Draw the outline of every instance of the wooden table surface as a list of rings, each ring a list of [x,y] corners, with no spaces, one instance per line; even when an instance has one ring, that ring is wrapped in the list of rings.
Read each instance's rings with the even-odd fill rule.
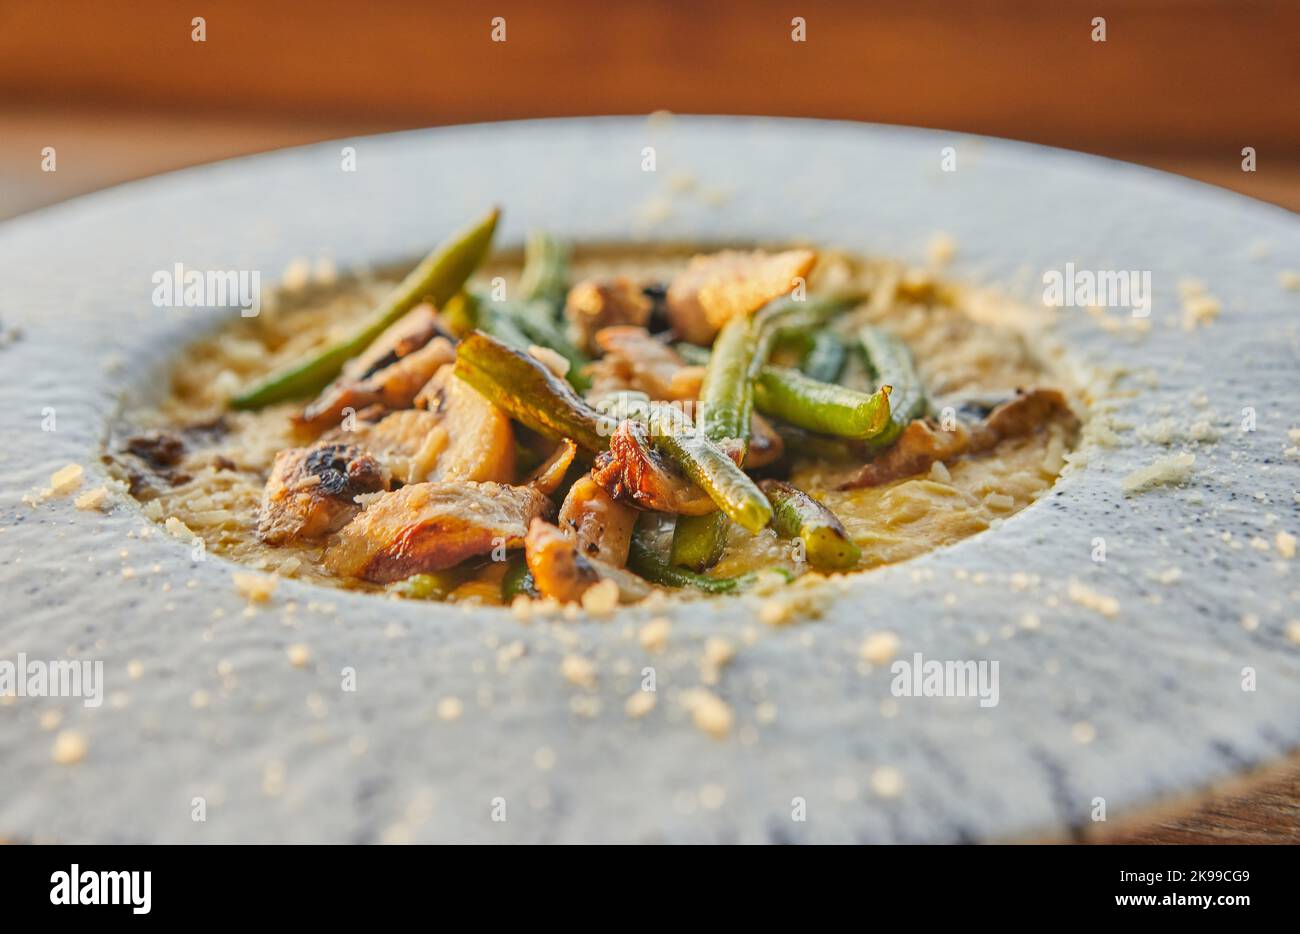
[[[160,0],[108,5],[94,0],[0,3],[0,220],[123,181],[202,162],[309,142],[417,126],[516,117],[671,111],[818,116],[910,124],[1031,140],[1152,165],[1300,211],[1300,4],[1283,0],[1111,0],[1104,4],[1072,0],[983,0],[979,5],[926,0],[802,0],[797,10],[778,0],[711,5],[562,0],[542,5],[503,0],[488,10],[477,4],[324,0],[300,7],[249,0],[209,0],[193,10]],[[1089,839],[1128,843],[1300,843],[1300,762],[1300,757],[1235,784],[1090,834]],[[792,42],[791,19],[797,12],[806,22],[807,42]],[[506,19],[507,42],[491,42],[492,16]],[[1257,150],[1257,172],[1242,172],[1241,149]],[[57,172],[41,172],[42,149],[57,151]],[[1092,41],[1094,16],[1106,17],[1107,42]],[[192,41],[194,15],[205,16],[206,41]]]

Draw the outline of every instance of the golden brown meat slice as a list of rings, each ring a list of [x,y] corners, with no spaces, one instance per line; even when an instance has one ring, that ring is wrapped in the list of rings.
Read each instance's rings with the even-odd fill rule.
[[[349,408],[356,411],[374,403],[392,409],[408,408],[416,395],[443,365],[454,361],[455,351],[450,341],[441,336],[438,317],[431,305],[420,305],[413,309],[383,332],[364,352],[345,366],[343,373],[303,410],[296,420],[299,424],[318,429],[336,424]]]
[[[589,367],[593,385],[588,393],[589,398],[596,399],[627,390],[642,392],[657,401],[681,401],[694,399],[698,394],[703,368],[687,367],[675,350],[652,336],[642,327],[621,326],[602,329],[595,337],[596,345],[603,355]]]
[[[415,398],[416,405],[440,417],[440,429],[445,435],[444,447],[427,479],[435,480],[463,479],[469,481],[507,483],[513,479],[516,463],[514,437],[509,417],[456,375],[453,366],[443,366]]]
[[[432,408],[405,409],[384,414],[376,421],[360,421],[353,428],[341,427],[325,435],[323,439],[359,444],[381,461],[401,484],[448,479],[507,482],[513,478],[515,463],[514,439],[508,418],[471,388],[453,376],[452,366],[443,366],[423,388],[416,401]],[[381,405],[372,408],[382,414]]]
[[[1018,390],[1013,398],[995,405],[981,420],[966,422],[959,421],[948,429],[929,419],[913,421],[902,433],[894,445],[858,470],[854,476],[839,485],[841,489],[875,486],[927,471],[936,461],[949,461],[960,456],[989,451],[1004,439],[1032,434],[1054,419],[1062,419],[1070,426],[1078,423],[1063,394],[1055,389]]]
[[[572,485],[559,511],[558,522],[561,529],[572,536],[581,555],[599,560],[613,567],[623,567],[626,563],[634,527],[639,513],[631,507],[615,501],[588,475],[582,477]]]
[[[625,419],[611,435],[609,450],[597,455],[591,474],[592,478],[613,500],[644,510],[689,515],[702,515],[718,510],[713,500],[680,471],[676,464],[650,443],[649,430],[644,423]]]
[[[558,528],[539,519],[534,519],[530,527],[525,542],[527,564],[536,586],[543,595],[565,603],[579,602],[586,591],[604,580],[613,580],[618,587],[620,603],[635,602],[649,595],[651,586],[635,574],[582,554],[574,540]]]
[[[353,500],[356,496],[388,489],[389,479],[383,465],[357,445],[337,442],[322,442],[310,447],[283,450],[277,454],[263,494],[257,530],[258,537],[270,545],[282,545],[294,539],[312,539],[328,534],[345,525],[360,508]]]
[[[816,253],[807,249],[793,249],[774,254],[763,251],[725,251],[695,256],[669,286],[667,297],[669,319],[675,331],[685,340],[705,346],[710,345],[722,326],[733,317],[752,313],[773,299],[786,294],[795,288],[797,279],[806,278],[816,260]]]
[[[569,290],[564,311],[569,324],[572,339],[587,352],[593,353],[598,349],[594,338],[601,329],[619,325],[643,327],[648,323],[652,310],[652,302],[639,285],[628,277],[618,276],[604,279],[587,279],[576,284]]]
[[[376,422],[358,424],[353,431],[340,429],[325,435],[325,439],[349,441],[362,446],[388,468],[394,478],[402,484],[417,483],[429,478],[447,446],[447,432],[442,429],[443,419],[437,414],[420,409],[408,409],[389,413]]]
[[[413,574],[450,568],[473,556],[488,554],[497,548],[520,548],[532,519],[542,516],[550,506],[549,500],[533,487],[459,481],[413,484],[369,500],[362,512],[343,528],[324,553],[325,565],[336,574],[381,583],[405,579]]]

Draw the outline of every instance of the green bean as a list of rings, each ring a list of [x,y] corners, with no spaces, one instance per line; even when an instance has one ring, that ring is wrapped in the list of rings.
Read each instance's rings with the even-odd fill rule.
[[[893,443],[912,420],[924,417],[928,405],[924,387],[916,370],[912,357],[905,344],[893,334],[878,328],[868,326],[860,329],[859,340],[868,369],[880,385],[889,385],[892,389],[890,396],[890,420],[886,429],[873,442],[873,447],[882,448]]]
[[[440,311],[440,317],[451,333],[457,337],[463,336],[479,326],[481,311],[481,304],[476,296],[468,291],[462,290],[445,304]]]
[[[849,537],[842,523],[829,509],[806,493],[784,482],[768,479],[759,484],[773,506],[772,527],[779,537],[789,539],[797,537],[802,540],[808,563],[819,570],[845,570],[856,566],[861,556],[860,548]]]
[[[872,394],[814,380],[792,369],[766,365],[760,372],[755,388],[755,403],[760,411],[800,427],[819,433],[857,439],[874,438],[890,425],[890,390],[886,386]]]
[[[867,458],[870,452],[864,443],[850,439],[820,434],[774,419],[771,424],[784,443],[786,455],[832,462],[853,462],[860,463]]]
[[[722,511],[739,525],[757,534],[771,518],[771,506],[752,480],[723,450],[696,427],[690,424],[679,410],[671,406],[656,406],[652,413],[651,432],[656,441],[678,464],[692,481],[710,496]]]
[[[677,567],[685,567],[697,571],[703,571],[717,563],[725,549],[727,541],[728,517],[719,511],[699,516],[678,515],[674,530],[670,552],[670,564]]]
[[[444,600],[471,575],[473,569],[463,565],[443,570],[416,574],[388,586],[389,590],[411,599]]]
[[[436,248],[388,295],[362,327],[345,339],[269,375],[232,399],[230,404],[237,409],[256,409],[271,404],[307,396],[319,391],[338,375],[347,361],[363,351],[386,329],[419,303],[428,300],[439,308],[455,296],[488,253],[500,212],[495,208],[470,227],[454,235]]]
[[[552,315],[547,304],[541,301],[534,300],[521,303],[493,303],[490,307],[497,328],[504,329],[508,321],[507,342],[514,343],[518,335],[522,335],[525,342],[521,349],[526,349],[531,344],[549,348],[560,354],[570,365],[565,378],[581,392],[590,387],[590,381],[582,372],[583,368],[592,361],[574,346]]]
[[[811,344],[799,367],[805,375],[812,379],[827,383],[836,383],[845,365],[847,353],[844,343],[836,333],[826,330],[818,330],[811,340]]]
[[[526,352],[536,342],[521,327],[513,315],[506,313],[497,306],[485,304],[482,299],[476,297],[480,304],[479,322],[482,330],[501,341],[522,352]]]
[[[567,297],[568,283],[569,247],[543,231],[532,231],[525,244],[525,259],[519,285],[523,302],[542,301],[549,305],[558,316]]]
[[[501,590],[503,600],[508,603],[520,594],[533,598],[539,597],[540,593],[536,586],[532,575],[528,568],[524,554],[520,552],[515,552],[509,556],[506,572],[502,579]]]
[[[719,443],[734,439],[741,442],[742,463],[744,450],[749,438],[753,399],[748,373],[755,346],[751,323],[747,316],[737,316],[726,323],[715,340],[700,390],[699,401],[700,414],[697,426],[711,440]]]
[[[569,248],[543,231],[534,231],[528,238],[525,248],[525,260],[519,283],[519,298],[515,301],[494,301],[485,296],[478,298],[489,310],[485,330],[524,351],[533,344],[554,350],[570,363],[565,378],[581,392],[590,386],[590,381],[583,373],[583,368],[591,361],[569,339],[559,320],[567,292]]]
[[[743,464],[749,437],[753,402],[753,394],[748,375],[750,359],[754,351],[754,341],[750,318],[739,315],[726,323],[715,340],[700,392],[700,413],[696,427],[709,439],[719,444],[734,443],[738,445],[738,461]],[[720,558],[726,542],[727,518],[722,512],[693,518],[681,517],[675,527],[671,551],[671,563],[700,571],[712,566]]]
[[[683,341],[673,344],[674,350],[686,364],[694,366],[707,366],[711,357],[709,349]]]
[[[715,578],[668,565],[657,554],[635,535],[629,548],[628,568],[652,583],[673,588],[689,587],[713,594],[731,593],[743,590],[752,585],[760,577],[756,571],[728,578]],[[788,571],[781,569],[772,569],[789,579],[793,578]]]
[[[491,402],[527,427],[556,441],[569,438],[590,454],[607,449],[616,421],[598,412],[577,394],[573,388],[532,357],[482,332],[473,332],[458,344],[455,373],[484,395]]]
[[[859,302],[862,296],[858,293],[843,293],[800,301],[786,299],[769,304],[755,314],[752,325],[755,330],[755,349],[750,368],[750,379],[757,379],[761,369],[767,362],[773,347],[783,332],[814,332],[824,327],[831,319]]]

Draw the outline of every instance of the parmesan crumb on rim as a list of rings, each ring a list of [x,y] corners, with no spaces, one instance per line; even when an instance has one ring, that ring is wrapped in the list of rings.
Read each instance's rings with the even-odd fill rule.
[[[1146,466],[1134,471],[1123,478],[1121,487],[1126,494],[1138,493],[1158,486],[1180,484],[1184,482],[1190,477],[1196,458],[1192,453],[1180,453],[1158,459]]]
[[[235,572],[232,576],[232,580],[237,591],[251,603],[263,603],[269,601],[278,583],[278,577],[274,575],[266,575],[248,572]]]
[[[715,694],[704,688],[694,688],[684,694],[683,699],[692,717],[692,721],[697,728],[716,739],[722,739],[729,735],[734,724],[734,714],[730,706]]]

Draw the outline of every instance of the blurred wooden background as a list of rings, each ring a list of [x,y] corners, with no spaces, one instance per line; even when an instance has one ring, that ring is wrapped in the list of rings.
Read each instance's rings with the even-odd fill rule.
[[[444,123],[574,114],[677,112],[807,115],[910,124],[1026,139],[1143,162],[1300,209],[1300,4],[1293,0],[760,0],[706,3],[582,0],[464,2],[320,0],[302,4],[215,0],[185,4],[167,0],[0,0],[0,217],[119,181],[211,159],[339,136]],[[56,147],[58,172],[40,172],[40,150]],[[1258,151],[1258,172],[1241,172],[1242,147]],[[494,16],[505,17],[507,42],[490,41]],[[790,41],[793,17],[806,20],[807,42]],[[205,17],[206,42],[191,41],[193,16]],[[1106,17],[1106,42],[1092,42],[1094,16]]]
[[[1300,0],[753,0],[709,3],[585,0],[463,2],[323,0],[296,4],[263,0],[57,0],[0,0],[0,219],[124,180],[214,159],[336,137],[438,124],[542,116],[676,112],[819,116],[915,125],[1017,138],[1107,155],[1179,172],[1300,211]],[[1124,832],[1123,842],[1300,842],[1300,769],[1293,764],[1243,795],[1168,814],[1162,823]],[[41,150],[57,150],[57,172],[41,172]],[[505,18],[506,42],[491,42],[492,18]],[[1257,152],[1257,172],[1241,171],[1242,148]],[[806,21],[807,42],[790,41],[795,16]],[[206,42],[191,40],[194,16],[205,18]],[[1105,17],[1106,42],[1091,40],[1097,16]]]

